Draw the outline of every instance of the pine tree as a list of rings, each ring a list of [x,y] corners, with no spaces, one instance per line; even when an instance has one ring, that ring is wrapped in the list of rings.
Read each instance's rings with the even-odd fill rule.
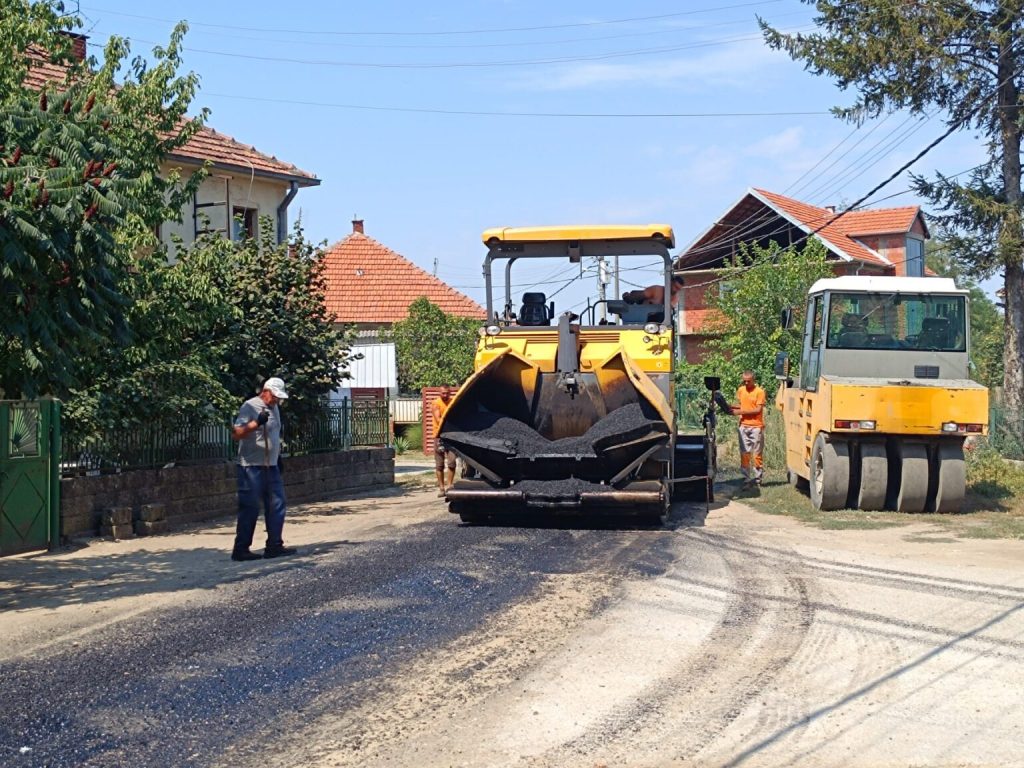
[[[851,107],[836,110],[841,117],[857,122],[890,110],[906,109],[919,116],[941,110],[950,129],[972,129],[985,139],[990,158],[964,182],[938,173],[934,179],[915,177],[916,189],[944,213],[937,217],[952,256],[977,277],[986,277],[1002,269],[1005,286],[1005,337],[1003,383],[1006,406],[1024,413],[1024,230],[1022,226],[1021,145],[1022,138],[1021,79],[1024,69],[1024,0],[918,0],[909,3],[890,0],[804,0],[816,6],[818,33],[785,35],[761,20],[768,44],[803,62],[812,73],[832,76],[841,89],[853,88],[859,96]]]

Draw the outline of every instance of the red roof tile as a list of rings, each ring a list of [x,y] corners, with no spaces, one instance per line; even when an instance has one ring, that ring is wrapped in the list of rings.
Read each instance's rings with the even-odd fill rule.
[[[187,143],[170,154],[172,159],[200,164],[209,161],[216,165],[248,172],[252,170],[259,175],[269,175],[297,181],[300,186],[312,186],[320,183],[316,176],[291,164],[256,150],[253,146],[244,144],[227,135],[204,126]],[[50,62],[43,52],[30,49],[28,57],[31,65],[23,84],[36,91],[51,83],[62,83],[67,75],[67,67]]]
[[[754,194],[791,220],[795,222],[808,232],[813,232],[833,250],[844,256],[854,260],[872,264],[889,265],[889,261],[877,253],[852,238],[846,228],[846,218],[857,215],[855,212],[847,213],[834,222],[832,220],[839,216],[837,212],[804,203],[763,189],[752,189]]]
[[[848,235],[853,236],[893,234],[904,234],[910,231],[920,211],[919,206],[908,206],[904,207],[851,211],[843,216],[836,224]]]
[[[207,127],[203,126],[186,144],[171,153],[171,157],[186,161],[192,160],[201,163],[207,160],[219,165],[235,167],[248,172],[251,166],[255,171],[294,179],[302,186],[319,184],[319,180],[314,175],[291,164],[260,152],[250,145],[243,144],[231,137]]]
[[[410,303],[424,295],[447,313],[462,317],[483,319],[486,311],[474,301],[423,270],[402,256],[362,233],[354,232],[325,251],[326,306],[328,311],[333,312],[338,322],[391,324],[406,318]]]

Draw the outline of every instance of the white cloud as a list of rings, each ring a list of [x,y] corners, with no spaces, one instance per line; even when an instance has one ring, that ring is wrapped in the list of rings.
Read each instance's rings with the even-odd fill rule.
[[[521,87],[539,90],[557,91],[593,88],[612,85],[674,86],[693,91],[729,85],[750,85],[749,75],[757,72],[762,84],[766,68],[772,63],[788,61],[788,57],[768,48],[759,37],[724,45],[706,53],[671,59],[614,61],[584,62],[568,65],[561,70],[524,78],[520,83]]]

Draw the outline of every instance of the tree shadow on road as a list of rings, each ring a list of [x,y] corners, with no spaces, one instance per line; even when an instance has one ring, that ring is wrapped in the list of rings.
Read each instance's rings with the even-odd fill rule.
[[[40,608],[53,609],[63,606],[104,602],[120,598],[198,589],[214,589],[223,584],[252,579],[268,572],[312,567],[314,557],[358,544],[346,540],[315,543],[303,546],[297,557],[245,562],[232,562],[228,549],[201,544],[203,532],[197,532],[195,547],[160,548],[162,536],[147,540],[153,547],[120,552],[98,551],[94,556],[78,551],[0,559],[0,613]]]

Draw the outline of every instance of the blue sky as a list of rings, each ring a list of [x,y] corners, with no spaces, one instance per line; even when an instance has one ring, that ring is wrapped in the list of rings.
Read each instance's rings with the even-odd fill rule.
[[[139,54],[166,40],[175,20],[189,20],[185,65],[202,76],[196,105],[211,108],[210,126],[320,176],[322,186],[301,191],[294,204],[312,240],[337,241],[350,232],[352,217],[365,219],[366,233],[430,271],[482,301],[480,233],[487,227],[575,223],[670,223],[684,247],[753,185],[820,205],[853,203],[944,131],[941,114],[922,120],[897,114],[855,128],[826,114],[831,106],[848,104],[855,98],[764,45],[757,30],[756,15],[785,30],[810,30],[812,12],[797,0],[583,1],[487,0],[430,4],[381,0],[372,3],[252,2],[245,4],[187,0],[164,4],[119,0],[92,0],[81,5],[91,43],[102,43],[111,33],[129,37]],[[959,173],[984,159],[982,143],[967,134],[952,136],[913,167],[920,172]],[[516,285],[557,274],[562,309],[595,292],[591,274],[565,285],[574,273],[549,265],[513,273]],[[877,194],[875,200],[908,189],[905,177]],[[922,202],[905,193],[878,204],[904,205]],[[653,280],[643,269],[622,276],[639,285]]]

